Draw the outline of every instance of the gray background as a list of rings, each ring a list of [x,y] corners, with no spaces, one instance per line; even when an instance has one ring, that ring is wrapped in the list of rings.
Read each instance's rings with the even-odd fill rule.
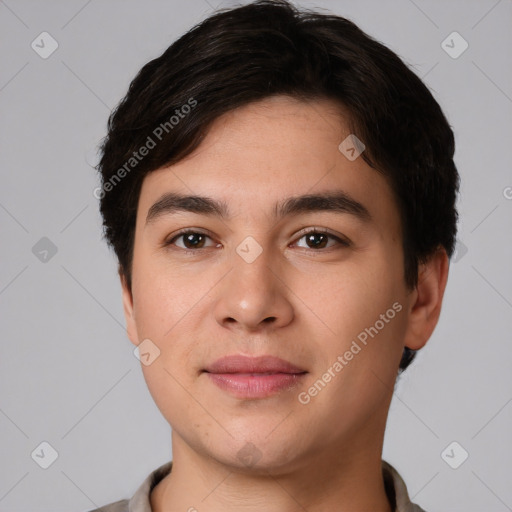
[[[93,196],[97,145],[105,133],[107,116],[126,91],[130,80],[144,63],[160,54],[170,43],[217,7],[230,5],[217,0],[165,1],[48,1],[0,0],[1,67],[0,86],[1,173],[0,206],[1,240],[0,291],[1,328],[0,385],[0,511],[83,511],[132,495],[148,473],[171,458],[170,429],[152,401],[125,331],[115,259],[102,240],[97,201]],[[431,340],[399,382],[391,407],[383,455],[404,476],[412,499],[428,511],[500,512],[512,509],[511,463],[512,385],[512,268],[512,177],[511,170],[512,116],[511,25],[512,3],[506,0],[456,1],[313,1],[299,2],[308,7],[322,7],[349,18],[399,54],[426,81],[454,127],[457,143],[456,160],[462,179],[458,256],[452,265],[441,320]],[[455,30],[470,44],[467,50],[455,60],[446,53],[440,43]],[[49,32],[60,47],[45,60],[30,47],[43,30]],[[45,440],[58,452],[58,459],[47,469],[42,469],[30,454]],[[440,454],[454,440],[470,454],[467,460],[454,470]],[[58,250],[42,261],[45,241],[33,248],[43,236],[49,238]],[[453,462],[461,459],[461,447],[448,452]]]

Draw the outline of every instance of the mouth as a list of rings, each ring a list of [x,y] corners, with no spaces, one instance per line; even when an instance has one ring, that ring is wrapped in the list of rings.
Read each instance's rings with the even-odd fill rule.
[[[267,397],[286,390],[290,390],[296,387],[308,372],[301,368],[285,360],[272,356],[251,357],[239,355],[234,355],[222,358],[207,366],[203,371],[214,384],[222,390],[238,398],[253,399]]]

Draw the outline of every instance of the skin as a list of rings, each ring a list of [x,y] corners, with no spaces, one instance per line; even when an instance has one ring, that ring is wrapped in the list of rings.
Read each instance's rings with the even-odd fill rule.
[[[419,349],[428,341],[438,320],[448,273],[448,258],[441,248],[420,269],[419,285],[408,291],[403,278],[402,232],[397,206],[387,180],[359,158],[350,162],[337,148],[350,133],[344,108],[329,100],[301,101],[277,95],[236,110],[218,118],[197,150],[180,162],[148,174],[143,183],[137,211],[131,291],[120,273],[128,337],[136,345],[148,338],[160,349],[160,356],[142,370],[153,399],[172,428],[173,470],[150,494],[153,511],[262,511],[359,511],[391,512],[381,473],[381,455],[387,416],[403,347]],[[276,355],[308,371],[297,386],[262,399],[239,399],[215,386],[201,369],[224,355]],[[307,212],[277,220],[272,215],[274,204],[288,197],[341,189],[366,207],[372,218],[365,222],[350,213]],[[202,195],[227,202],[232,217],[224,219],[187,212],[161,215],[146,225],[148,209],[166,192]],[[298,394],[309,389],[349,348],[360,332],[373,325],[396,301],[403,307],[308,404],[299,403]],[[249,235],[262,247],[262,253],[250,264],[240,257],[235,248]],[[351,240],[348,247],[328,237],[318,249],[300,232],[307,227]],[[196,249],[181,236],[172,245],[164,246],[183,227],[208,232]],[[255,459],[249,467],[237,454],[243,448]]]

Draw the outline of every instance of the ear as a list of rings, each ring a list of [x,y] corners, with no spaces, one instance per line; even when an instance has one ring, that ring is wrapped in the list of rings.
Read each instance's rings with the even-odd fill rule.
[[[125,274],[120,267],[118,272],[121,281],[123,306],[126,325],[127,334],[130,340],[134,345],[138,346],[139,342],[137,333],[136,320],[135,322],[133,303],[133,298],[131,290],[128,286]]]
[[[418,283],[411,295],[412,301],[410,305],[409,317],[405,337],[404,345],[410,349],[417,350],[423,347],[431,336],[439,319],[443,297],[448,277],[449,261],[447,254],[444,248],[440,247],[436,251],[428,260],[427,262],[420,265],[418,273]]]

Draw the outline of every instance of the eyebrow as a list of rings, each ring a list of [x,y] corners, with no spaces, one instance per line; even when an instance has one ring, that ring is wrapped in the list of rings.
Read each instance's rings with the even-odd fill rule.
[[[344,192],[336,191],[290,197],[274,205],[273,215],[277,219],[288,216],[311,212],[330,211],[335,213],[350,214],[363,221],[368,222],[372,218],[367,208]],[[196,195],[185,195],[174,192],[168,192],[161,197],[149,208],[146,220],[146,225],[165,215],[181,212],[188,212],[202,215],[219,217],[228,220],[230,216],[228,205],[224,202],[209,197]]]

